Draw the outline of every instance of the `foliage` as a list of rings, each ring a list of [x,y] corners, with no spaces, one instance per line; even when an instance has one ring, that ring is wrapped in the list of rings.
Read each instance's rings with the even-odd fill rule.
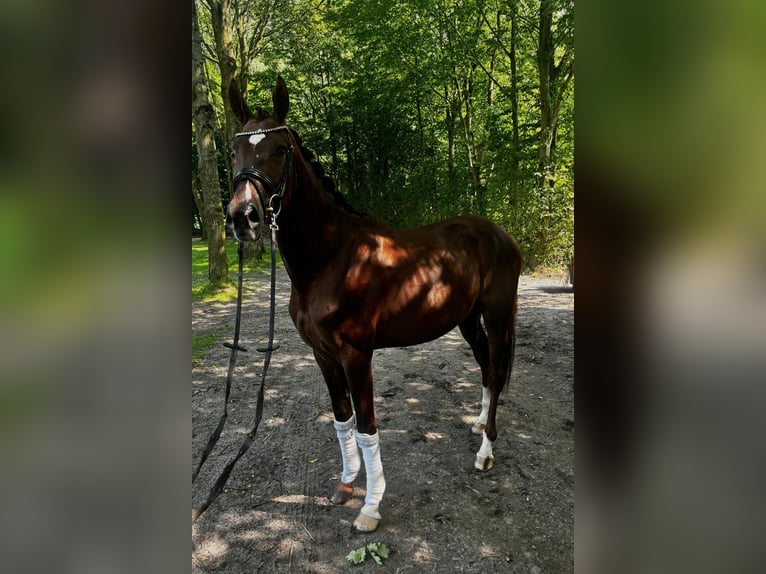
[[[573,255],[574,82],[574,6],[572,0],[523,0],[511,3],[498,0],[397,0],[376,2],[306,0],[299,3],[272,0],[231,0],[232,9],[251,23],[242,30],[264,29],[254,56],[244,71],[250,107],[270,108],[270,95],[277,73],[285,77],[291,96],[290,123],[314,152],[352,205],[394,226],[407,228],[467,212],[487,216],[505,227],[520,242],[528,266],[563,264]],[[541,45],[541,12],[552,12],[548,44]],[[550,88],[542,94],[541,62],[549,62]],[[208,71],[214,85],[221,80],[212,51]],[[555,117],[542,120],[544,104],[553,101]],[[223,117],[221,97],[215,96],[219,121]],[[228,181],[223,155],[219,165],[223,181]],[[251,12],[243,9],[250,4],[267,7]],[[229,147],[222,141],[217,141],[219,153]],[[547,142],[550,157],[541,160]],[[202,26],[212,43],[210,26]]]
[[[352,564],[359,564],[365,561],[369,553],[369,555],[377,564],[382,565],[389,554],[389,549],[385,544],[379,543],[369,543],[349,553],[346,557],[347,561]]]

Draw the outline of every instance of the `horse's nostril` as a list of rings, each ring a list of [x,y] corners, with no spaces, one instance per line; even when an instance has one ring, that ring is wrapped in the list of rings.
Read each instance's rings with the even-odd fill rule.
[[[257,211],[251,203],[246,210],[245,214],[250,222],[254,224],[260,224],[259,216]]]

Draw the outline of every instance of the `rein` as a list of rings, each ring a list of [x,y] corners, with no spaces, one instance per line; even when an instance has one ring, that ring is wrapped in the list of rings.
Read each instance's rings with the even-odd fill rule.
[[[207,498],[200,507],[193,512],[192,523],[194,523],[217,498],[221,493],[236,463],[247,451],[254,441],[263,413],[264,385],[271,358],[272,352],[278,349],[279,345],[274,345],[276,257],[276,232],[279,228],[276,222],[278,211],[272,213],[270,226],[271,230],[271,267],[269,327],[267,347],[255,349],[265,354],[261,380],[258,394],[254,424],[252,429],[244,440],[236,456],[227,464],[211,489]],[[247,350],[239,345],[239,340],[242,294],[243,260],[243,242],[238,242],[238,289],[234,337],[232,343],[223,343],[226,347],[231,349],[225,391],[224,408],[218,424],[211,436],[202,454],[201,459],[192,477],[192,483],[194,483],[201,468],[219,439],[228,415],[227,407],[230,394],[231,382],[238,351],[247,352]]]

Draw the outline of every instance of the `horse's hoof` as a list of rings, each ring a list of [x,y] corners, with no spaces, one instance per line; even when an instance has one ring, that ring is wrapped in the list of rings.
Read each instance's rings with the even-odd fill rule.
[[[483,457],[477,454],[474,466],[475,469],[483,471],[492,469],[494,465],[494,457],[490,455],[489,457]]]
[[[347,484],[339,482],[336,488],[330,496],[329,498],[331,503],[336,505],[340,505],[344,504],[349,501],[352,497],[353,491],[353,484],[351,483]]]
[[[355,520],[353,524],[357,531],[364,532],[372,532],[376,530],[379,524],[380,520],[368,516],[360,513]]]
[[[486,424],[482,423],[476,423],[472,426],[471,431],[475,434],[482,435],[485,429]]]

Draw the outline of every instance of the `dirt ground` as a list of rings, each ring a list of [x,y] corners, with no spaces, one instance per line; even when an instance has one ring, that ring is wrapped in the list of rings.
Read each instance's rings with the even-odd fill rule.
[[[482,439],[469,428],[481,406],[480,370],[457,328],[436,341],[414,347],[376,351],[373,363],[376,407],[387,490],[380,508],[383,520],[376,533],[358,534],[351,525],[364,499],[364,472],[357,478],[354,499],[344,506],[331,506],[326,498],[338,480],[341,463],[326,386],[308,348],[300,339],[288,315],[289,281],[282,267],[278,274],[276,336],[281,348],[274,353],[266,384],[264,416],[254,445],[233,470],[226,490],[192,528],[192,572],[241,573],[270,572],[483,572],[548,573],[573,572],[574,518],[573,291],[564,287],[564,279],[521,278],[515,366],[508,389],[500,397],[494,468],[486,473],[474,470],[473,461]],[[220,441],[192,488],[192,506],[197,507],[252,425],[263,355],[252,352],[239,355],[233,383],[229,420]],[[229,350],[217,344],[192,366],[193,465],[220,416]],[[241,344],[252,349],[266,340],[269,277],[262,273],[247,278]],[[219,333],[221,342],[232,338],[235,305],[195,304],[192,311],[193,334]],[[370,559],[359,565],[349,565],[344,556],[368,542],[386,543],[391,554],[382,567]]]

